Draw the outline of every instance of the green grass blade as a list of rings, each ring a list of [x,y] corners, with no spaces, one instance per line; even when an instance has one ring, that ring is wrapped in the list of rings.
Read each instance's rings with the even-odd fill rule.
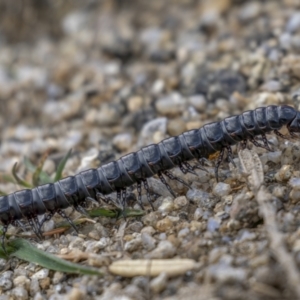
[[[67,261],[57,257],[53,255],[38,249],[31,244],[27,240],[21,239],[15,239],[7,242],[7,250],[10,255],[26,261],[35,263],[45,268],[57,271],[68,273],[78,274],[95,275],[101,275],[103,274],[96,269],[91,267],[84,266]]]
[[[120,218],[125,216],[126,217],[134,217],[143,216],[145,213],[145,211],[141,210],[125,209],[124,212],[120,209],[116,208],[117,209],[114,209],[97,208],[90,211],[88,211],[89,216],[92,217],[103,217]]]
[[[57,169],[54,179],[54,183],[55,182],[61,179],[62,177],[62,173],[64,168],[66,164],[68,159],[69,159],[71,155],[72,150],[71,148],[68,152],[63,158],[60,162]]]
[[[31,172],[33,172],[31,173],[35,172],[36,168],[36,166],[32,164],[30,160],[25,156],[23,159],[23,162],[26,168],[27,169]]]
[[[1,174],[0,177],[0,181],[3,182],[8,182],[16,184],[16,182],[13,176],[12,176],[5,174]]]
[[[118,218],[123,218],[125,216],[126,217],[138,217],[142,216],[146,214],[146,212],[142,210],[132,209],[125,209],[124,214],[123,216],[123,214],[122,210],[120,210],[120,214],[119,214]]]
[[[40,179],[42,171],[42,169],[44,165],[46,158],[47,160],[48,155],[47,151],[42,157],[34,173],[33,174],[32,178],[32,182],[35,187],[39,185],[40,185]]]
[[[117,218],[119,215],[120,214],[119,209],[109,209],[101,208],[98,208],[88,211],[88,213],[91,218],[98,217],[102,217]]]
[[[33,186],[29,183],[19,177],[16,172],[17,172],[17,163],[15,163],[13,167],[12,172],[14,178],[18,184],[26,188],[33,188]]]
[[[40,169],[38,177],[39,179],[39,184],[53,183],[53,179],[45,172],[41,170]],[[34,174],[36,172],[37,168],[37,167],[33,165],[27,157],[24,157],[23,161],[26,168],[27,169]]]
[[[40,184],[40,185],[48,183],[52,183],[54,182],[52,178],[49,175],[42,171],[40,174],[39,180]]]

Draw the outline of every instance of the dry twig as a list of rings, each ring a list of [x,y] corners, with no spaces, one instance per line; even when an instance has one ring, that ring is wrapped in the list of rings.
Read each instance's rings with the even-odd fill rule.
[[[270,246],[271,250],[287,276],[287,283],[294,292],[298,299],[300,299],[300,276],[295,262],[285,246],[285,242],[283,234],[278,229],[276,222],[276,212],[271,202],[272,200],[272,195],[268,192],[263,184],[263,167],[257,154],[246,149],[240,151],[239,155],[244,173],[247,174],[250,189],[252,190],[255,195],[260,208],[260,210],[264,220],[264,224],[270,241]]]

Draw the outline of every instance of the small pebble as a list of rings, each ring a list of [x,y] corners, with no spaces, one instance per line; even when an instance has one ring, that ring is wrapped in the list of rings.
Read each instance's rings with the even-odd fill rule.
[[[204,213],[201,207],[199,207],[195,210],[194,214],[194,218],[197,222],[199,220],[203,217]]]
[[[210,266],[208,269],[208,273],[210,277],[214,279],[218,282],[220,283],[230,281],[234,281],[234,282],[238,281],[243,282],[246,280],[247,276],[247,272],[245,269],[241,268],[235,268],[228,266],[225,265],[221,263],[219,264]]]
[[[169,230],[173,226],[173,222],[171,221],[169,217],[165,217],[165,218],[161,220],[156,223],[156,229],[160,231],[160,232],[164,232]]]
[[[158,276],[152,279],[150,283],[150,287],[151,289],[154,293],[158,293],[164,290],[167,284],[168,277],[166,273],[163,272]]]
[[[155,227],[156,224],[158,219],[157,212],[150,212],[150,213],[145,215],[145,216],[142,217],[142,222],[147,226]]]
[[[186,101],[180,94],[176,93],[174,93],[167,97],[162,98],[157,101],[156,101],[155,105],[157,110],[160,114],[165,115],[175,116],[181,113],[185,110],[186,102]]]
[[[96,230],[91,230],[88,234],[89,237],[95,240],[99,240],[101,236],[99,232]]]
[[[46,232],[53,230],[55,228],[55,224],[54,219],[53,221],[52,219],[44,223],[43,227],[43,231]]]
[[[29,286],[30,285],[30,281],[26,276],[22,275],[15,277],[13,281],[14,286],[24,286],[25,288]]]
[[[142,243],[144,248],[148,251],[150,251],[154,249],[156,245],[156,240],[149,234],[144,232],[144,233],[141,234]]]
[[[193,203],[194,203],[200,206],[205,209],[212,209],[218,200],[216,199],[212,199],[211,194],[208,193],[198,189],[189,189],[186,195],[187,199]]]
[[[129,98],[127,102],[127,107],[129,111],[133,112],[138,110],[142,108],[143,104],[143,98],[139,96],[133,96]]]
[[[83,246],[84,240],[82,238],[78,237],[73,237],[69,245],[69,249],[76,249],[83,250]]]
[[[300,189],[296,188],[297,189],[293,188],[289,194],[289,196],[291,200],[292,204],[293,202],[294,204],[299,202],[300,198]]]
[[[41,292],[37,292],[33,297],[32,295],[33,298],[31,299],[36,300],[45,300],[45,299],[42,293]]]
[[[33,277],[31,278],[36,279],[44,279],[44,278],[48,277],[49,273],[49,269],[42,269],[31,276]]]
[[[207,102],[204,96],[202,95],[195,95],[190,97],[189,96],[189,100],[188,98],[190,104],[198,110],[196,111],[203,112],[204,112],[206,108]]]
[[[0,279],[0,287],[3,291],[10,290],[12,288],[13,284],[12,280],[6,277],[1,276]]]
[[[65,276],[65,274],[61,272],[56,271],[53,276],[52,281],[53,284],[55,285],[61,282]]]
[[[176,209],[180,209],[184,207],[188,204],[188,200],[187,200],[186,196],[179,196],[181,197],[176,197],[174,201],[174,208]]]
[[[156,118],[146,123],[143,127],[141,131],[139,136],[138,145],[141,147],[154,143],[160,142],[160,140],[155,140],[155,134],[160,133],[158,134],[162,137],[160,138],[163,139],[166,133],[167,129],[167,118]]]
[[[26,289],[22,287],[15,287],[15,288],[11,290],[11,293],[14,299],[21,300],[25,300],[29,299],[28,293]]]
[[[123,134],[119,134],[114,137],[112,143],[117,149],[119,151],[123,152],[127,151],[131,146],[132,142],[132,135],[129,133],[121,133]]]
[[[138,237],[134,239],[125,243],[124,248],[125,251],[131,252],[135,251],[141,246],[142,242],[141,237]]]
[[[289,182],[288,182],[291,187],[296,190],[300,190],[300,178],[294,177],[290,179]]]
[[[86,295],[85,294],[84,292],[79,289],[75,287],[74,289],[73,287],[67,295],[67,298],[70,300],[79,300],[84,299]]]
[[[164,241],[160,241],[157,247],[152,251],[147,254],[146,253],[146,258],[154,259],[155,258],[160,259],[165,258],[169,258],[173,257],[176,252],[176,248],[174,247],[172,243],[166,240],[162,240]]]
[[[290,165],[285,165],[280,168],[280,169],[275,175],[276,180],[279,182],[284,182],[288,181],[291,177],[293,173],[293,167]]]
[[[145,226],[141,231],[141,233],[145,233],[151,235],[151,237],[154,233],[155,235],[156,230],[151,226]]]
[[[294,12],[296,13],[292,14],[288,21],[286,25],[286,30],[291,33],[293,33],[299,30],[300,28],[300,12]]]
[[[230,185],[225,183],[220,182],[216,184],[213,189],[213,194],[218,197],[222,197],[226,196],[231,192],[231,188]]]
[[[159,211],[163,214],[166,214],[174,210],[174,200],[170,197],[166,197],[165,199],[164,197],[162,204],[159,206],[158,211]]]
[[[206,227],[202,225],[204,225],[204,222],[200,223],[202,222],[194,221],[195,220],[191,221],[190,225],[190,229],[192,232],[199,231],[204,231],[202,230],[206,229]]]
[[[185,228],[181,229],[178,233],[178,237],[180,238],[183,238],[187,236],[188,235],[190,231],[189,228]]]
[[[183,122],[181,118],[177,119],[172,119],[168,121],[167,126],[167,131],[170,136],[175,136],[179,135],[185,131],[186,130],[186,126],[185,122]]]
[[[30,287],[29,289],[30,293],[30,297],[31,295],[32,297],[36,295],[39,291],[40,293],[40,287],[38,279],[34,279],[32,278],[30,283]]]
[[[213,232],[219,229],[220,225],[220,221],[219,220],[212,217],[211,216],[208,220],[207,225],[207,230],[211,232]]]
[[[44,278],[40,280],[39,281],[40,286],[42,290],[44,290],[48,289],[51,283],[51,281],[49,277],[45,277],[47,278]]]

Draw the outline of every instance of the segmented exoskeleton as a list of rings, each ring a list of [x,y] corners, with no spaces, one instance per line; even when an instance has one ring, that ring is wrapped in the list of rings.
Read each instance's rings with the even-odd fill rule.
[[[117,201],[125,208],[126,191],[128,187],[137,183],[138,201],[143,208],[141,197],[142,184],[146,190],[149,203],[150,192],[147,182],[147,178],[157,175],[173,195],[173,192],[165,180],[164,175],[185,184],[183,180],[173,175],[168,171],[178,165],[184,175],[188,172],[194,173],[195,168],[204,169],[202,165],[191,166],[188,161],[193,159],[204,160],[214,153],[220,151],[215,167],[215,175],[218,180],[218,169],[224,157],[225,150],[227,150],[227,158],[234,164],[232,156],[231,146],[240,142],[243,148],[249,140],[256,146],[270,150],[265,133],[273,132],[283,138],[287,138],[278,131],[285,124],[292,138],[296,132],[300,132],[300,112],[289,106],[283,105],[281,106],[271,106],[258,108],[235,116],[228,117],[221,121],[208,124],[199,129],[190,130],[178,136],[168,138],[157,144],[153,144],[145,147],[136,152],[128,154],[115,161],[103,165],[96,169],[90,169],[73,176],[68,177],[53,183],[42,185],[32,189],[26,189],[4,196],[0,197],[0,220],[4,227],[2,238],[2,244],[4,248],[4,236],[8,225],[26,218],[36,234],[41,237],[41,227],[44,221],[48,220],[56,213],[67,219],[76,231],[76,228],[62,210],[72,205],[77,211],[84,212],[82,205],[88,198],[98,199],[98,195],[108,195],[117,191]],[[39,222],[38,215],[44,215],[43,221]],[[261,141],[256,140],[260,135]]]

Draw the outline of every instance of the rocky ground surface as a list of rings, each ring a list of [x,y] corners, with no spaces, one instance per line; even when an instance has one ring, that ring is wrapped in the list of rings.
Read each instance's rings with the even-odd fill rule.
[[[91,1],[84,5],[78,3],[71,7],[52,7],[54,19],[45,18],[41,13],[45,7],[13,7],[6,1],[0,1],[0,7],[20,15],[21,32],[8,18],[1,18],[0,41],[0,171],[9,174],[14,163],[20,161],[18,173],[28,179],[31,175],[26,173],[22,161],[24,155],[36,164],[46,151],[50,154],[43,169],[52,174],[58,162],[71,147],[73,154],[65,169],[65,176],[106,163],[141,147],[224,118],[258,106],[288,104],[298,109],[300,98],[300,6],[297,1],[250,1],[228,0],[201,1],[184,0],[172,1]],[[192,189],[169,182],[178,195],[174,200],[162,187],[157,188],[154,204],[155,212],[145,203],[147,213],[143,217],[124,220],[100,218],[82,225],[78,236],[71,230],[63,234],[47,238],[39,244],[32,238],[31,242],[50,253],[80,257],[84,251],[88,255],[79,263],[95,266],[103,271],[104,277],[68,275],[43,269],[37,265],[17,260],[0,260],[1,273],[0,280],[1,299],[239,299],[300,299],[300,234],[298,217],[300,213],[300,143],[296,140],[285,140],[269,135],[274,152],[252,147],[259,156],[263,167],[264,196],[251,188],[242,168],[234,147],[234,158],[237,168],[226,162],[221,166],[219,183],[214,179],[213,166],[207,166],[208,173],[197,169],[198,177],[191,174],[183,176],[178,169],[172,172],[188,181]],[[107,270],[111,263],[125,258],[130,260],[143,259],[192,259],[194,263],[191,269],[178,276],[171,276],[164,272],[156,276],[135,276],[131,278],[112,274]],[[1,180],[0,189],[8,193],[18,190],[19,186]],[[8,231],[13,235],[18,229],[11,227]],[[154,178],[150,184],[158,183]],[[140,207],[133,201],[134,208]]]

